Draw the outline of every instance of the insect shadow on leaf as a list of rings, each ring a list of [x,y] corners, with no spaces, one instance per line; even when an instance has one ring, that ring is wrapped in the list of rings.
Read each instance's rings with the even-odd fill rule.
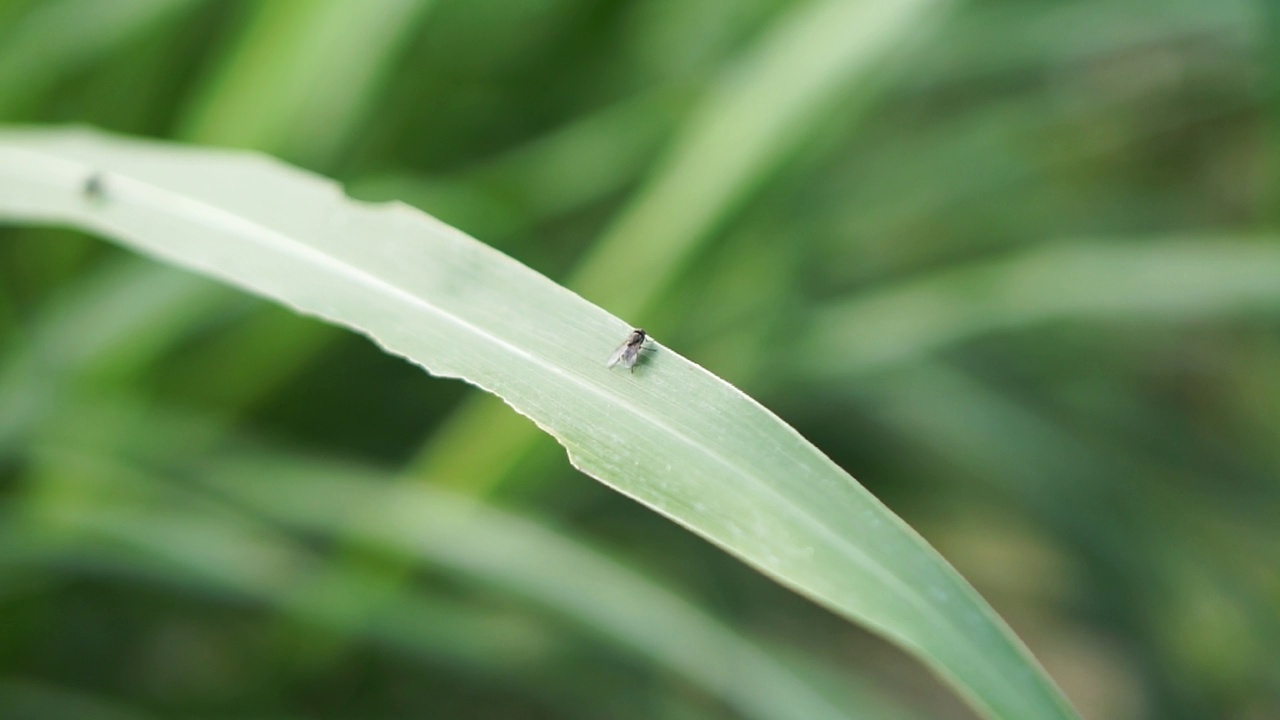
[[[106,181],[104,176],[99,172],[94,172],[84,180],[81,191],[84,197],[91,201],[98,202],[102,202],[106,200],[107,194]]]

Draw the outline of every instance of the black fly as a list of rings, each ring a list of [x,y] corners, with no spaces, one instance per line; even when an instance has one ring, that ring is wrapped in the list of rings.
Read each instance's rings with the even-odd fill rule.
[[[607,367],[611,368],[620,363],[630,371],[634,373],[634,368],[647,336],[644,329],[634,329],[624,341],[610,356],[607,362]]]

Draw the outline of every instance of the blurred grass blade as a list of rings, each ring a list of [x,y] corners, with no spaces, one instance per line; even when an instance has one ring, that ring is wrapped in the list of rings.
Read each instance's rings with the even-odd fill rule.
[[[115,0],[105,3],[98,0],[45,0],[32,4],[28,11],[0,30],[0,116],[13,114],[65,75],[88,66],[164,21],[195,9],[204,0]]]
[[[58,412],[56,398],[68,392],[73,384],[84,383],[86,375],[119,377],[135,374],[187,336],[185,331],[206,321],[216,311],[226,312],[244,300],[220,285],[129,257],[126,262],[108,264],[83,279],[30,325],[31,329],[0,360],[0,457],[5,457],[43,419]]]
[[[561,642],[533,619],[509,611],[464,604],[419,592],[407,585],[394,593],[380,592],[379,614],[356,628],[333,616],[321,598],[359,603],[368,588],[380,586],[376,574],[364,568],[333,572],[305,544],[206,497],[176,491],[174,484],[96,456],[44,448],[37,459],[38,489],[20,505],[7,507],[0,528],[0,583],[7,587],[17,578],[64,577],[69,574],[127,578],[215,600],[260,603],[287,619],[290,629],[350,633],[353,638],[401,650],[461,672],[504,681],[553,698],[572,693],[572,687],[536,671],[544,665],[555,665],[565,653]]]
[[[146,720],[155,716],[124,705],[116,700],[97,697],[78,690],[22,679],[6,673],[7,677],[0,681],[0,718],[39,718],[43,720],[77,719],[94,720]]]
[[[473,499],[410,483],[395,482],[379,473],[296,458],[261,455],[211,463],[207,482],[256,511],[309,532],[340,532],[359,543],[448,568],[528,598],[608,636],[721,697],[745,717],[757,719],[887,717],[897,714],[881,706],[883,701],[864,696],[843,711],[761,649],[678,596],[632,572],[586,546],[537,523],[483,505]]]
[[[627,324],[527,268],[434,219],[401,205],[366,206],[346,200],[334,185],[263,157],[130,141],[87,132],[13,131],[0,134],[0,217],[18,221],[66,223],[100,232],[139,251],[195,270],[360,332],[438,375],[461,378],[493,392],[564,444],[575,466],[711,540],[786,585],[881,633],[927,662],[988,718],[1074,718],[1065,700],[990,608],[924,541],[838,467],[772,414],[727,384],[657,343],[633,374],[606,369],[603,358],[630,332]]]
[[[954,15],[953,26],[938,43],[923,52],[917,74],[907,80],[926,84],[977,78],[998,73],[1023,73],[1034,67],[1056,67],[1142,47],[1154,47],[1191,36],[1210,37],[1226,45],[1252,47],[1261,44],[1260,19],[1255,0],[1168,0],[1157,5],[1137,0],[1087,0],[1069,3],[1013,3],[1007,4],[969,3]]]
[[[886,59],[911,47],[933,27],[949,0],[811,0],[785,13],[760,44],[738,62],[692,116],[654,176],[575,273],[571,285],[589,299],[632,313],[653,302],[712,230],[803,145],[809,133],[820,127],[830,106],[875,86],[867,79],[882,67]],[[620,291],[614,278],[630,275],[641,279],[643,291]]]
[[[158,435],[164,447],[184,446],[177,437],[200,420],[179,413],[153,412],[120,445],[108,440],[112,457],[66,448],[66,438],[84,437],[83,429],[135,415],[134,409],[112,403],[76,405],[69,427],[52,428],[41,438],[35,464],[38,476],[24,504],[12,510],[21,522],[0,527],[0,570],[83,562],[93,569],[144,574],[158,582],[198,586],[207,592],[245,596],[277,608],[288,619],[399,646],[425,656],[443,656],[492,673],[507,671],[529,676],[533,666],[549,664],[554,643],[549,632],[480,610],[453,607],[374,563],[332,572],[305,545],[262,525],[259,518],[300,531],[306,537],[354,537],[362,548],[412,558],[415,568],[441,568],[528,600],[691,682],[756,720],[886,718],[904,717],[892,704],[864,689],[828,694],[751,641],[681,597],[552,528],[438,489],[398,482],[381,471],[279,453],[240,452],[224,457],[186,456],[161,477],[117,461]],[[335,606],[373,602],[377,611],[353,627]],[[203,493],[172,482],[172,474],[193,478]]]
[[[393,61],[434,0],[381,0],[377,2],[349,2],[342,0],[279,0],[257,4],[234,50],[228,54],[196,99],[181,135],[193,141],[268,150],[292,160],[311,163],[329,162],[367,111]]]
[[[1272,240],[1226,237],[1199,239],[1171,239],[1135,244],[1078,243],[1036,248],[1008,257],[956,268],[858,296],[822,311],[792,353],[790,361],[800,375],[830,380],[861,374],[925,355],[949,345],[997,331],[1007,331],[1060,320],[1118,317],[1155,317],[1181,321],[1267,307],[1280,311],[1280,247]]]

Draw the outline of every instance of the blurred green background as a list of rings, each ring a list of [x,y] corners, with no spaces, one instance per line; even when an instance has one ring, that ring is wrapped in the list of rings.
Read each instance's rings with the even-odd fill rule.
[[[356,198],[410,202],[577,290],[760,399],[822,448],[932,542],[1007,618],[1086,718],[1280,718],[1280,190],[1280,13],[1269,0],[632,0],[0,0],[0,122],[92,125],[132,135],[259,149],[341,181]],[[667,588],[866,716],[972,718],[958,700],[905,654],[766,580],[690,534],[575,472],[548,438],[527,446],[525,421],[457,382],[434,379],[363,340],[63,229],[0,227],[0,718],[740,718],[743,709],[515,578],[363,541],[338,514],[297,519],[310,475],[329,474],[354,497],[417,481],[507,508],[489,531],[498,537],[531,521],[570,547],[603,554],[652,588]],[[822,22],[844,4],[865,7],[865,24]],[[547,577],[578,571],[570,553],[545,560]]]

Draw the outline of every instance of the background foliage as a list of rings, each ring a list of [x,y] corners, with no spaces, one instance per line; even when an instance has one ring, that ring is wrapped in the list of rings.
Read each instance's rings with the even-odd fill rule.
[[[342,180],[357,198],[408,200],[622,314],[778,411],[932,541],[1012,623],[1086,717],[1265,718],[1280,714],[1280,333],[1280,265],[1275,244],[1276,14],[1264,1],[973,0],[842,33],[804,24],[829,3],[770,0],[254,2],[202,0],[0,0],[0,120],[90,124],[133,134],[257,148]],[[333,517],[297,519],[284,496],[240,497],[217,480],[269,451],[351,471],[368,486],[404,472],[532,516],[681,595],[857,708],[900,704],[908,716],[969,717],[960,703],[902,654],[770,583],[687,533],[571,471],[558,448],[507,411],[384,355],[364,341],[64,231],[3,229],[0,241],[0,715],[7,717],[737,717],[741,709],[664,661],[515,586],[365,544]],[[822,54],[855,37],[874,50],[866,65],[769,65],[788,37]],[[361,596],[362,614],[316,605],[310,584]]]

